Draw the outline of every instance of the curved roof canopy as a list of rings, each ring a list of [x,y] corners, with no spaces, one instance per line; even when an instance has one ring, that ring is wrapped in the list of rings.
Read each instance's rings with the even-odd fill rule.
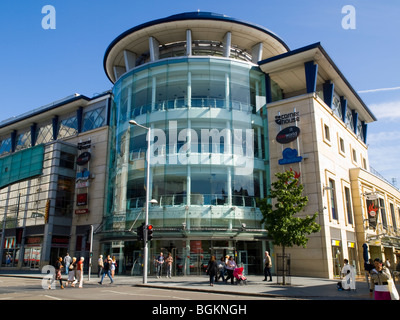
[[[252,52],[252,48],[257,44],[262,43],[262,53],[261,60],[269,58],[286,52],[290,50],[288,46],[276,35],[267,29],[261,26],[219,14],[207,12],[188,12],[150,21],[132,28],[123,33],[114,40],[108,47],[105,53],[103,64],[106,73],[111,82],[115,83],[114,67],[125,67],[124,51],[129,51],[139,56],[149,51],[149,38],[152,37],[156,39],[160,45],[168,44],[182,41],[186,41],[186,31],[191,29],[192,37],[192,41],[199,40],[206,40],[223,42],[225,36],[229,31],[231,34],[231,44],[248,52]]]

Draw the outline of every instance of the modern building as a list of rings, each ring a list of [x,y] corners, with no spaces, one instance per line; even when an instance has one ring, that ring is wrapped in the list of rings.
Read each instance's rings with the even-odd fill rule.
[[[90,98],[77,94],[36,109],[19,116],[0,122],[0,187],[1,245],[2,267],[37,269],[49,264],[53,264],[59,256],[64,257],[67,252],[89,259],[91,226],[98,227],[102,222],[106,168],[106,161],[108,134],[108,114],[111,94],[106,93]],[[99,248],[91,248],[98,253]]]
[[[113,86],[112,91],[91,99],[78,96],[0,123],[0,166],[1,170],[0,213],[3,217],[2,248],[3,265],[7,264],[7,254],[12,253],[11,265],[21,267],[33,248],[42,265],[51,263],[53,258],[69,250],[72,255],[89,257],[91,251],[96,259],[99,253],[117,256],[119,274],[142,275],[143,242],[137,240],[136,230],[145,219],[147,178],[150,198],[157,201],[149,207],[149,223],[154,226],[154,237],[150,244],[149,264],[161,252],[173,254],[175,275],[202,274],[210,256],[234,255],[248,274],[262,274],[264,250],[269,250],[276,262],[278,252],[261,222],[262,216],[256,200],[266,198],[275,172],[294,170],[310,200],[302,215],[319,212],[318,221],[322,231],[311,236],[307,248],[291,248],[291,274],[333,278],[338,273],[345,257],[360,271],[365,257],[389,258],[395,263],[400,246],[397,222],[400,218],[400,192],[373,171],[368,162],[367,125],[377,120],[319,43],[292,50],[275,34],[261,26],[218,14],[203,12],[189,12],[147,22],[124,32],[109,45],[104,56],[104,69]],[[24,157],[24,152],[32,153],[29,164],[12,170],[17,178],[11,178],[10,164]],[[151,131],[150,173],[147,177],[147,130]],[[49,139],[29,138],[43,135],[45,129]],[[92,126],[85,127],[86,119],[91,119]],[[143,127],[132,125],[130,119]],[[90,243],[92,229],[94,239]]]

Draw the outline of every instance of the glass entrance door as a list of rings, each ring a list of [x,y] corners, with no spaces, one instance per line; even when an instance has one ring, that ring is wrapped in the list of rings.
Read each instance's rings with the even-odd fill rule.
[[[32,269],[38,269],[40,264],[41,247],[26,247],[24,253],[24,265],[25,267],[29,267]]]

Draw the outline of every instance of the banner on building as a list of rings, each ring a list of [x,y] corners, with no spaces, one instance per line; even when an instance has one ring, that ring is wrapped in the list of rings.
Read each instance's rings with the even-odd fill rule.
[[[375,229],[377,225],[378,214],[379,207],[378,200],[366,200],[366,202],[368,217],[369,226]]]

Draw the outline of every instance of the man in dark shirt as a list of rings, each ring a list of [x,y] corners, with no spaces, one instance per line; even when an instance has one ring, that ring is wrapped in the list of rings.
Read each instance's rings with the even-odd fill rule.
[[[111,260],[109,257],[104,263],[103,272],[102,277],[100,282],[97,283],[102,284],[104,278],[106,274],[110,279],[111,280],[110,284],[114,283],[113,282],[113,280],[111,276]]]
[[[364,262],[365,276],[368,286],[369,290],[370,288],[370,283],[369,278],[371,270],[374,269],[374,264],[373,266],[372,261],[370,258],[368,262],[366,261]]]

